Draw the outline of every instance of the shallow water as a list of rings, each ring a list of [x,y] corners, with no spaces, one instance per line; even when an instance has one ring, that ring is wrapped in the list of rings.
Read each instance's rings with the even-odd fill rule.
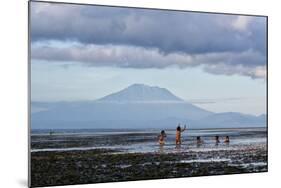
[[[266,147],[267,143],[267,132],[266,128],[246,128],[242,129],[213,129],[187,130],[182,133],[182,143],[181,147],[175,147],[175,130],[166,130],[167,137],[164,146],[159,146],[157,138],[160,131],[158,130],[83,130],[52,130],[53,132],[51,136],[48,130],[33,130],[31,136],[31,152],[46,151],[62,151],[83,150],[100,149],[98,148],[113,149],[117,152],[128,153],[145,153],[158,152],[171,153],[175,152],[202,151],[230,150],[249,149],[253,147],[261,146]],[[204,143],[201,146],[196,144],[196,136],[200,136]],[[223,141],[227,134],[230,138],[230,143],[226,145]],[[221,143],[215,144],[214,136],[219,135]]]

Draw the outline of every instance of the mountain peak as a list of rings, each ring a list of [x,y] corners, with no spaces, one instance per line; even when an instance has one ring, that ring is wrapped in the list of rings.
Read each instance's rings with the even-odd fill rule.
[[[132,88],[137,87],[152,87],[144,84],[138,83],[134,83],[136,84],[133,84],[129,86],[127,87],[129,88],[131,88],[134,87]]]
[[[171,93],[173,95],[171,92],[164,88],[163,88],[156,86],[151,86],[139,83],[134,83],[136,84],[133,84],[127,87],[126,89],[132,90],[130,89],[137,90],[148,90],[152,91],[152,90],[156,91],[154,90],[160,90],[158,91],[162,90],[163,93],[165,89],[165,92],[167,92],[167,91]]]
[[[115,93],[108,95],[98,100],[101,101],[112,101],[123,102],[128,101],[128,102],[132,101],[144,102],[149,101],[147,102],[156,101],[181,101],[183,100],[179,98],[173,94],[168,90],[164,88],[161,88],[157,86],[150,86],[143,84],[137,83],[131,85],[124,89]]]

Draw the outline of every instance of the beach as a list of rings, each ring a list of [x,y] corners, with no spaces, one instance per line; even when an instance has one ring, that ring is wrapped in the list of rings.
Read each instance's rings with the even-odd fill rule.
[[[104,131],[88,130],[72,131],[58,130],[50,135],[47,131],[36,131],[31,134],[31,186],[37,186],[94,183],[138,180],[200,176],[243,173],[258,172],[265,172],[268,170],[267,165],[267,133],[265,128],[251,128],[247,129],[222,129],[200,130],[190,130],[183,133],[183,143],[181,147],[175,147],[174,143],[174,130],[167,131],[167,140],[164,146],[157,145],[157,135],[159,134],[157,130],[135,130],[131,131],[125,130],[110,130]],[[201,145],[197,145],[195,139],[198,134],[205,142]],[[215,144],[213,139],[214,135],[219,135],[221,140],[220,144]],[[230,135],[230,143],[226,145],[223,141],[225,135]]]

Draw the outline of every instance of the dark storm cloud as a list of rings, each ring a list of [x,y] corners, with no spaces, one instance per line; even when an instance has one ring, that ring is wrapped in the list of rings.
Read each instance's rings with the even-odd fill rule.
[[[133,9],[92,6],[69,5],[38,3],[33,2],[31,12],[31,37],[32,41],[45,40],[73,40],[88,44],[104,44],[131,45],[140,46],[146,48],[158,48],[160,52],[165,53],[177,52],[190,53],[201,53],[216,52],[235,51],[237,52],[249,49],[265,53],[265,18],[244,17],[243,20],[249,20],[249,23],[235,24],[237,16],[228,15],[208,14],[186,12]]]

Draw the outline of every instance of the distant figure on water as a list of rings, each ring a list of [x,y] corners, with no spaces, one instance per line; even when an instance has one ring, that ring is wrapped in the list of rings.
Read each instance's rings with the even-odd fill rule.
[[[179,123],[178,126],[176,130],[176,145],[180,145],[181,143],[181,132],[185,131],[186,130],[186,126],[185,124],[183,130],[180,125]]]
[[[167,136],[164,130],[163,129],[158,137],[160,146],[161,145],[164,145],[165,143],[165,139]]]
[[[215,142],[217,146],[220,142],[218,134],[216,137],[215,135]]]
[[[228,144],[229,144],[230,140],[228,135],[227,137],[226,135],[225,140],[224,142]]]
[[[203,144],[203,141],[200,136],[197,136],[196,141],[197,139],[197,146],[199,146]]]

